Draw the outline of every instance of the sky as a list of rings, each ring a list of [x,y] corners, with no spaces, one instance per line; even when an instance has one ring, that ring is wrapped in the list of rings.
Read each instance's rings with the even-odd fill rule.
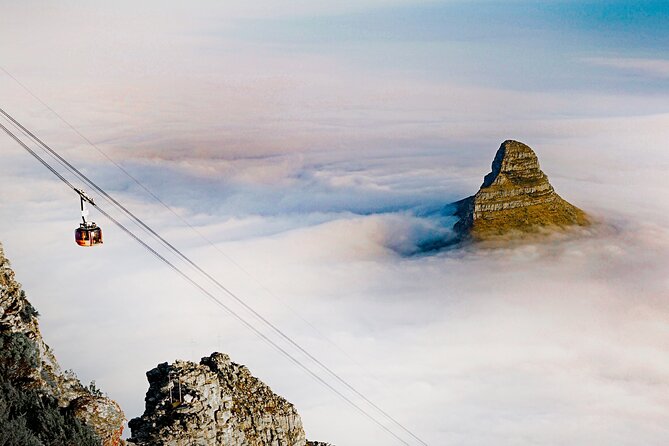
[[[33,93],[0,71],[0,105],[200,265],[430,445],[668,444],[669,438],[669,198],[669,57],[669,5],[663,1],[422,1],[418,0],[161,2],[0,1],[0,65]],[[123,407],[128,418],[142,414],[148,369],[175,359],[197,360],[215,351],[225,352],[298,407],[309,438],[338,445],[393,444],[393,440],[265,344],[94,211],[91,216],[104,229],[105,245],[88,251],[73,244],[72,234],[79,221],[78,198],[9,138],[1,136],[0,239],[27,294],[41,314],[41,329],[64,369],[73,369],[84,382],[93,380]],[[450,203],[476,192],[502,140],[517,139],[532,146],[552,184],[564,198],[588,212],[599,224],[581,232],[492,249],[461,248],[419,254],[420,243],[450,235],[454,219],[444,214]],[[166,209],[107,159],[119,164],[171,208]],[[49,106],[99,148],[92,148],[43,104]]]

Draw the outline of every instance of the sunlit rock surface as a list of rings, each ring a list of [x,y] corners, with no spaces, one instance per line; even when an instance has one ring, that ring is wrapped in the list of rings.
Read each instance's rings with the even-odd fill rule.
[[[457,216],[461,217],[454,229],[463,236],[475,240],[484,240],[505,237],[521,236],[528,233],[535,233],[591,224],[589,218],[583,211],[567,202],[557,194],[540,168],[537,156],[529,146],[517,141],[507,140],[499,147],[492,164],[492,171],[484,177],[483,185],[476,194],[457,203]]]
[[[210,356],[203,358],[199,364],[185,361],[176,361],[172,364],[163,363],[148,372],[149,389],[146,395],[146,407],[143,415],[130,421],[132,436],[129,441],[141,446],[156,445],[176,446],[184,444],[202,446],[224,445],[229,446],[301,446],[326,444],[307,442],[301,419],[294,406],[252,375],[246,367],[232,362],[226,354],[214,353]]]

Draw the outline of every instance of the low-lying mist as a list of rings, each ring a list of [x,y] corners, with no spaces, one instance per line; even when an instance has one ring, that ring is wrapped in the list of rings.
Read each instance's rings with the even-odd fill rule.
[[[345,161],[303,159],[286,175],[267,183],[196,174],[175,164],[160,193],[215,246],[211,245],[159,205],[143,198],[133,187],[115,193],[239,295],[431,443],[487,444],[499,437],[507,444],[620,444],[636,442],[656,444],[667,435],[669,362],[664,354],[667,347],[669,242],[665,202],[647,194],[648,189],[666,195],[664,183],[634,184],[638,174],[620,183],[621,171],[592,171],[597,180],[571,180],[552,175],[551,159],[560,158],[564,172],[569,160],[549,155],[540,146],[535,148],[557,191],[592,214],[599,223],[592,228],[499,247],[461,247],[416,255],[419,245],[433,237],[449,235],[454,220],[443,211],[450,202],[476,190],[490,165],[479,166],[470,178],[449,175],[438,154],[422,163],[398,167],[403,156]],[[3,177],[3,187],[21,201],[5,198],[7,208],[25,223],[19,226],[3,224],[3,240],[19,276],[40,313],[47,341],[52,344],[65,367],[76,369],[84,380],[93,379],[122,404],[129,417],[141,414],[146,384],[143,373],[160,362],[181,358],[195,360],[215,350],[227,352],[299,407],[310,437],[350,445],[376,442],[379,432],[199,295],[101,219],[107,241],[101,250],[79,251],[68,238],[76,221],[76,201],[65,192],[36,182],[28,193],[12,175]],[[140,177],[158,181],[153,169],[129,164]],[[48,262],[33,260],[41,252],[48,252]],[[16,163],[35,175],[25,160]],[[657,178],[651,165],[645,179]],[[490,158],[499,141],[491,141]]]
[[[669,166],[669,119],[663,14],[633,14],[635,23],[608,23],[603,19],[625,17],[624,2],[614,2],[619,15],[606,13],[610,2],[588,2],[581,15],[581,2],[556,2],[552,8],[524,1],[493,8],[492,2],[367,2],[303,2],[297,10],[270,2],[211,2],[200,9],[177,2],[138,5],[120,1],[87,5],[14,3],[0,18],[1,64],[179,214],[179,218],[154,200],[8,77],[0,73],[2,106],[238,295],[431,445],[665,445],[669,439]],[[75,246],[72,233],[80,220],[79,199],[10,140],[1,137],[0,239],[30,299],[41,314],[41,330],[65,369],[74,369],[84,383],[93,380],[133,417],[143,412],[147,370],[173,359],[195,359],[222,350],[297,406],[310,439],[346,446],[390,444],[379,430],[221,311],[96,212],[90,215],[103,229],[105,244],[87,250]],[[532,146],[557,193],[599,222],[591,228],[503,246],[467,246],[423,252],[422,247],[453,236],[448,204],[477,192],[501,141],[512,138]],[[561,20],[563,7],[574,21]],[[169,258],[194,275],[185,263]]]

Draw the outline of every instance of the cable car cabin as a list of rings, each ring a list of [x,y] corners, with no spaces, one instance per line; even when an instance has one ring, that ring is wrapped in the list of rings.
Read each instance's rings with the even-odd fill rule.
[[[75,239],[76,243],[80,246],[90,247],[102,244],[103,243],[102,236],[102,232],[100,228],[94,223],[81,223],[79,228],[75,229]]]

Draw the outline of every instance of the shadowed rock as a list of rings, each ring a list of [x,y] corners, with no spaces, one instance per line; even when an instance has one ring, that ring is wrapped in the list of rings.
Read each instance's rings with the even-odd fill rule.
[[[528,146],[518,141],[506,140],[499,148],[493,161],[491,172],[485,176],[480,190],[474,195],[457,202],[456,215],[460,218],[454,228],[462,237],[480,241],[489,239],[535,233],[547,230],[563,229],[572,226],[585,226],[591,223],[584,212],[563,199],[557,194],[540,168],[536,153]]]

